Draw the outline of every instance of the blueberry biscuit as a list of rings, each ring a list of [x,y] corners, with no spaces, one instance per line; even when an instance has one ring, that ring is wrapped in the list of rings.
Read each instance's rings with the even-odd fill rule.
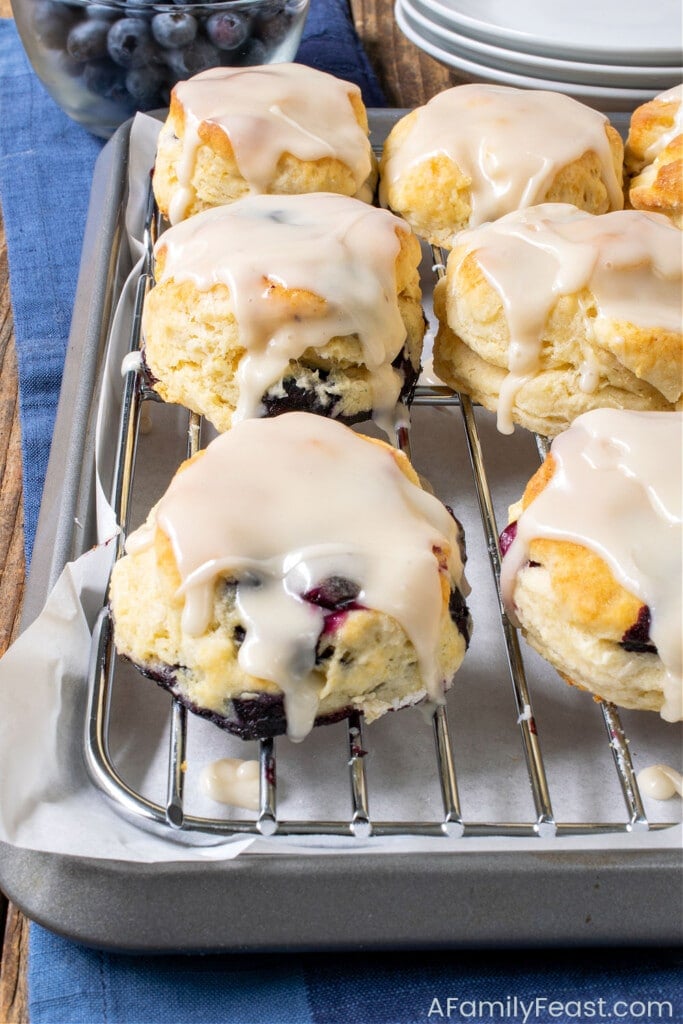
[[[648,413],[617,410],[598,410],[585,414],[553,442],[550,455],[529,483],[521,501],[510,509],[511,523],[501,536],[502,564],[501,587],[508,612],[518,621],[529,643],[557,669],[566,681],[622,707],[658,711],[668,722],[683,718],[681,666],[682,644],[681,572],[683,416],[679,413]]]
[[[446,276],[435,288],[434,309],[440,324],[434,347],[434,369],[444,381],[497,413],[499,430],[510,434],[515,423],[548,436],[555,436],[584,411],[604,407],[668,411],[679,406],[683,386],[682,283],[683,257],[680,233],[662,216],[631,210],[594,216],[564,204],[547,204],[514,213],[461,234],[448,259]]]
[[[603,115],[560,93],[526,90],[488,84],[460,85],[438,94],[424,106],[410,112],[395,125],[386,140],[380,164],[380,194],[383,204],[406,218],[418,235],[437,245],[451,249],[458,231],[498,218],[514,210],[548,202],[570,203],[595,214],[623,207],[622,178],[623,144],[618,133]]]
[[[286,733],[299,740],[316,724],[334,722],[359,709],[368,721],[427,697],[440,702],[464,656],[471,629],[463,570],[464,548],[461,528],[447,509],[423,488],[405,456],[382,442],[367,438],[332,420],[304,413],[289,413],[274,419],[242,421],[182,467],[144,525],[129,537],[125,556],[114,566],[110,594],[117,650],[196,712],[245,739]]]
[[[389,430],[398,401],[409,402],[418,376],[425,325],[419,280],[420,246],[405,223],[388,212],[349,197],[323,193],[298,196],[253,196],[200,213],[164,232],[156,248],[155,287],[148,293],[143,314],[144,359],[158,393],[167,401],[177,402],[205,416],[221,431],[240,419],[300,409],[338,418],[350,423],[375,417]]]
[[[159,208],[174,223],[212,206],[227,204],[246,195],[261,193],[288,194],[331,192],[371,200],[376,180],[376,162],[369,142],[367,113],[357,86],[326,73],[293,63],[281,63],[239,68],[211,68],[173,87],[168,118],[160,134],[152,183]]]

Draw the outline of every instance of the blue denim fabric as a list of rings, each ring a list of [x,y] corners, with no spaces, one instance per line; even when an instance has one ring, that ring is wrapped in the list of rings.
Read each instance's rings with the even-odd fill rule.
[[[668,1021],[679,1024],[683,1019],[680,950],[505,951],[278,955],[133,957],[89,950],[32,925],[29,985],[31,1024],[225,1024],[410,1024],[488,1022],[514,1024],[573,1024],[577,1021]]]

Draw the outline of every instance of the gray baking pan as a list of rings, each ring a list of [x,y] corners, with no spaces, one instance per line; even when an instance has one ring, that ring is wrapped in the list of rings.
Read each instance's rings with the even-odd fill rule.
[[[369,853],[298,857],[245,854],[226,862],[146,864],[50,854],[4,845],[0,844],[0,886],[28,917],[65,936],[96,947],[128,952],[327,950],[342,949],[597,945],[670,945],[680,943],[683,902],[680,853],[674,850],[493,852],[469,851],[411,854]],[[104,148],[95,171],[74,315],[54,438],[24,611],[24,627],[35,618],[64,564],[92,545],[94,511],[93,442],[98,378],[114,297],[129,268],[126,250],[120,243],[130,127],[124,125]],[[397,112],[374,112],[376,124],[389,123]]]

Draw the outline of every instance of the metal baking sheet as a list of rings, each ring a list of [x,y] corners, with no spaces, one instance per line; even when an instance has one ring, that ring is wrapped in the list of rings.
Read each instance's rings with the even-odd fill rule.
[[[73,939],[108,949],[132,951],[207,951],[564,945],[569,944],[669,944],[681,941],[681,857],[676,850],[495,852],[464,848],[457,853],[399,854],[386,853],[295,857],[246,854],[226,862],[144,864],[41,853],[1,844],[0,882],[10,897],[29,917]],[[125,197],[129,126],[124,126],[104,148],[95,172],[79,284],[56,427],[24,613],[24,626],[33,621],[64,564],[88,548],[94,540],[94,484],[92,451],[99,371],[114,299],[130,267],[126,246],[122,245],[122,208]],[[374,131],[381,137],[402,111],[370,111]]]

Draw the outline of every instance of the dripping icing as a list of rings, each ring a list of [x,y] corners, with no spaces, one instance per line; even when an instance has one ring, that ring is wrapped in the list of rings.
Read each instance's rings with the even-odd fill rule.
[[[606,562],[617,581],[651,610],[650,635],[666,670],[662,717],[671,722],[683,718],[682,645],[683,612],[680,573],[671,568],[681,566],[683,533],[681,443],[683,435],[683,414],[671,412],[641,412],[601,409],[583,415],[552,442],[554,473],[543,491],[529,504],[518,519],[516,534],[502,562],[501,591],[507,611],[514,616],[514,591],[516,575],[528,560],[530,543],[537,538],[571,541],[595,552]]]
[[[321,348],[334,336],[356,336],[362,350],[362,360],[371,372],[374,412],[385,419],[393,413],[403,383],[402,374],[390,365],[403,348],[407,332],[398,305],[395,264],[400,248],[399,233],[409,232],[404,223],[392,214],[350,198],[327,193],[300,196],[252,196],[226,206],[204,211],[166,231],[157,245],[166,252],[158,282],[191,280],[200,291],[207,291],[219,282],[228,288],[245,352],[238,366],[239,398],[232,422],[260,415],[262,396],[281,379],[290,361],[298,360],[308,347]],[[280,298],[279,287],[306,293],[317,301],[296,307]]]
[[[237,601],[247,634],[237,653],[241,667],[249,674],[272,681],[283,691],[290,739],[301,739],[312,728],[320,697],[320,677],[315,671],[316,644],[325,626],[326,610],[301,596],[335,576],[355,581],[359,587],[358,605],[385,613],[400,623],[415,649],[422,679],[432,701],[442,701],[444,681],[437,663],[443,600],[437,550],[448,553],[446,568],[453,583],[465,588],[455,523],[441,502],[404,477],[391,450],[362,438],[335,421],[304,413],[289,413],[270,420],[246,420],[215,440],[200,456],[183,467],[156,508],[155,521],[130,536],[125,549],[132,554],[153,544],[155,525],[170,539],[181,580],[180,594],[184,601],[183,628],[193,636],[203,632],[211,620],[214,589],[220,577],[237,579]]]
[[[595,305],[595,315],[584,318],[591,324],[585,342],[577,386],[585,391],[595,391],[600,380],[593,339],[602,319],[633,324],[645,328],[680,331],[683,314],[681,285],[683,264],[680,232],[663,217],[631,210],[594,216],[567,204],[544,204],[528,210],[516,211],[493,223],[458,234],[458,244],[449,257],[449,279],[470,253],[501,300],[509,332],[508,374],[501,387],[497,406],[498,430],[509,435],[513,429],[512,412],[517,392],[539,372],[544,333],[552,310],[560,295],[577,294],[580,305]],[[667,399],[674,402],[679,395],[667,394]],[[436,287],[449,288],[448,279]]]
[[[659,800],[665,800],[670,799],[675,795],[683,796],[683,776],[677,771],[665,765],[660,764],[646,767],[637,774],[637,781],[643,795]]]
[[[396,183],[406,170],[437,155],[445,154],[462,170],[469,183],[471,203],[470,227],[497,219],[511,210],[535,205],[543,201],[550,186],[560,170],[591,150],[598,155],[612,210],[623,208],[623,193],[618,179],[605,129],[607,117],[559,93],[536,90],[524,90],[488,84],[468,84],[445,90],[419,109],[406,137],[386,161],[385,178]],[[381,188],[381,198],[386,206],[386,182]]]

